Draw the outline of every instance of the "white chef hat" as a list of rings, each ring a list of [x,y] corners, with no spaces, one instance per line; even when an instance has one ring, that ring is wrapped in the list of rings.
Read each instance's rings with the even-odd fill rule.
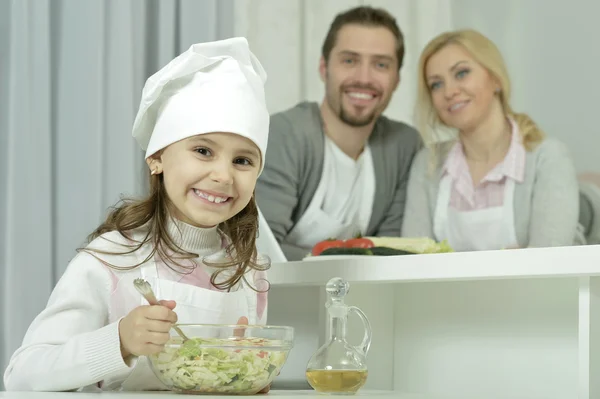
[[[259,61],[250,50],[246,38],[239,37],[224,40],[192,45],[188,50],[174,59],[147,80],[143,89],[139,110],[134,122],[132,135],[146,153],[146,158],[173,143],[195,135],[216,132],[225,132],[236,133],[253,141],[260,150],[262,159],[261,170],[264,163],[269,127],[269,115],[265,101],[264,86],[266,79],[266,73]]]

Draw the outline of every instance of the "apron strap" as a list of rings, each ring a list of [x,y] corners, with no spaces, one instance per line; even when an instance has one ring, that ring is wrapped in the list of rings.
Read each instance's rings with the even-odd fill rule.
[[[308,205],[303,214],[298,221],[295,226],[292,227],[286,238],[287,241],[298,244],[298,243],[302,244],[307,233],[306,229],[303,225],[307,218],[310,220],[312,214],[320,210],[324,202],[326,194],[327,186],[331,172],[331,160],[326,148],[327,142],[324,137],[324,156],[323,167],[319,182],[311,200]]]
[[[245,295],[247,304],[248,312],[248,325],[256,325],[258,321],[258,316],[257,303],[258,299],[257,297],[258,293],[245,281],[243,279],[239,281],[241,285],[240,289],[244,290]],[[255,285],[254,276],[251,283]]]
[[[504,196],[503,211],[505,215],[504,219],[510,238],[508,245],[510,247],[518,247],[519,245],[518,238],[516,232],[516,221],[514,215],[514,195],[516,187],[516,181],[509,177],[506,177],[505,185],[504,190]]]
[[[160,288],[158,272],[154,255],[146,263],[142,264],[139,268],[141,278],[144,279],[149,283],[153,290],[157,299],[161,300],[161,295]],[[141,300],[141,304],[146,306],[147,302],[146,300],[142,295]],[[145,259],[145,256],[138,256],[138,261],[141,262]]]
[[[451,184],[452,180],[450,175],[447,174],[441,178],[439,185],[438,192],[433,221],[433,228],[434,234],[437,240],[445,239],[446,234],[444,226],[446,226],[448,209],[450,202]]]
[[[366,145],[362,157],[362,168],[358,179],[362,186],[362,197],[363,203],[359,213],[358,219],[362,235],[365,236],[367,235],[373,211],[373,205],[375,201],[376,185],[377,175],[376,177],[373,161],[372,153],[370,145]]]

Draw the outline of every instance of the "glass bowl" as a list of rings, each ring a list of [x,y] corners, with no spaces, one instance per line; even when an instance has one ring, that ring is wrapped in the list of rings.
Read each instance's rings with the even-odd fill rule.
[[[294,332],[293,327],[269,326],[186,324],[177,325],[189,339],[186,343],[173,329],[170,338],[163,351],[148,357],[150,367],[158,379],[170,390],[181,393],[204,394],[252,395],[267,387],[279,373],[284,364],[293,345]]]

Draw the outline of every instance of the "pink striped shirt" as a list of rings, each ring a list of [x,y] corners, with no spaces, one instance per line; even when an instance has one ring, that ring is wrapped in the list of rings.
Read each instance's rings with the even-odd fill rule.
[[[450,151],[444,165],[444,172],[451,176],[452,180],[450,199],[450,206],[454,209],[461,211],[468,211],[484,209],[492,207],[502,206],[504,201],[504,190],[507,177],[511,178],[520,183],[524,181],[526,152],[521,140],[521,136],[518,126],[514,121],[510,120],[512,127],[512,137],[509,149],[503,161],[497,165],[474,187],[462,145],[458,142]]]

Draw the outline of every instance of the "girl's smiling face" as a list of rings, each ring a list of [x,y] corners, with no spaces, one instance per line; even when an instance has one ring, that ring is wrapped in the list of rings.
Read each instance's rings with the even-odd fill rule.
[[[172,144],[147,160],[150,170],[162,173],[166,192],[171,202],[170,210],[175,218],[194,226],[205,228],[212,227],[224,222],[243,210],[252,198],[261,165],[261,157],[260,150],[252,141],[237,134],[218,132],[193,136]]]

